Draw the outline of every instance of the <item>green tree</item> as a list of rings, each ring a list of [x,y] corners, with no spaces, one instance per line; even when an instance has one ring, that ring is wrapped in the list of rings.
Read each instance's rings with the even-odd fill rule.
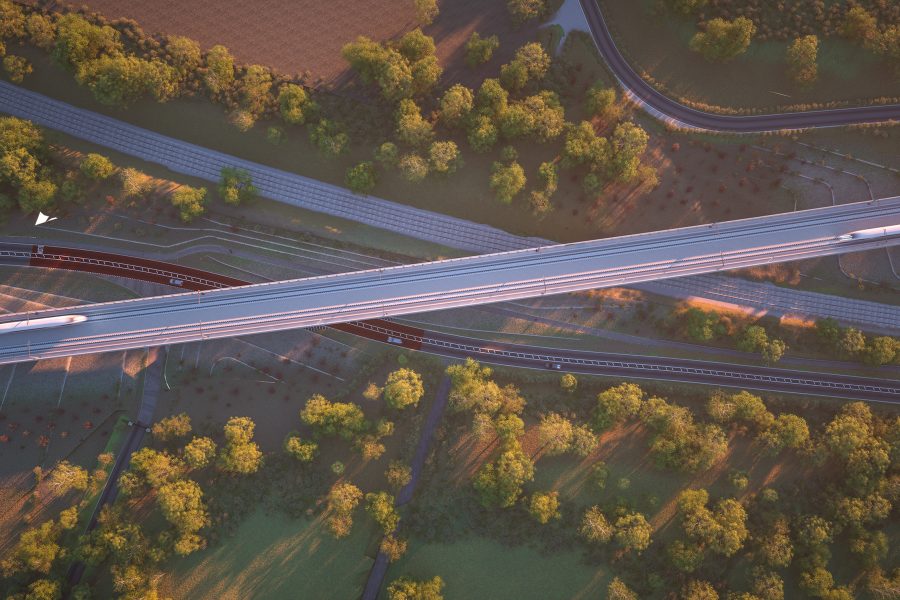
[[[343,482],[333,486],[329,492],[327,499],[327,510],[328,516],[326,524],[334,537],[339,539],[348,536],[353,525],[352,514],[357,505],[363,497],[362,491],[350,482]]]
[[[607,600],[638,600],[638,595],[632,590],[618,577],[614,577],[607,587]]]
[[[761,442],[771,454],[776,454],[785,449],[801,449],[808,443],[810,436],[808,425],[802,417],[791,414],[784,413],[777,416],[770,427],[758,436]]]
[[[148,448],[142,448],[132,454],[129,470],[137,475],[151,487],[156,489],[165,484],[179,479],[184,474],[184,465],[180,460],[166,452],[161,452]]]
[[[440,120],[447,127],[452,129],[459,128],[465,125],[474,107],[474,94],[470,89],[460,84],[455,84],[447,90],[441,98],[440,103]]]
[[[548,9],[546,0],[507,0],[507,7],[509,12],[515,23],[520,24],[533,19],[545,17]]]
[[[260,65],[249,65],[237,84],[242,107],[255,117],[264,112],[271,102],[272,75],[267,67]]]
[[[597,445],[600,443],[593,431],[586,425],[579,425],[572,430],[572,442],[569,446],[569,451],[579,456],[589,456],[593,451],[597,449]]]
[[[419,23],[423,25],[430,25],[438,15],[439,11],[436,0],[413,0],[416,14],[416,18]]]
[[[761,356],[766,364],[772,365],[778,362],[784,355],[788,348],[784,341],[779,339],[773,339],[766,344],[761,351]]]
[[[214,95],[218,95],[224,93],[232,87],[235,81],[234,60],[227,48],[221,45],[215,45],[207,52],[206,59],[206,70],[203,76],[204,83],[209,91]]]
[[[393,371],[388,376],[382,394],[384,401],[392,408],[400,410],[410,406],[416,406],[424,394],[424,389],[420,375],[411,369],[404,368]]]
[[[57,28],[56,45],[53,52],[54,57],[59,63],[68,68],[74,69],[89,61],[104,55],[111,55],[120,54],[123,48],[118,32],[110,26],[97,26],[90,23],[82,16],[76,13],[68,13],[61,16],[57,21]]]
[[[172,192],[171,197],[171,204],[179,210],[179,216],[182,221],[188,223],[205,212],[205,203],[207,192],[206,187],[198,188],[182,185]]]
[[[869,340],[864,352],[864,359],[866,363],[875,366],[879,366],[893,362],[897,356],[898,351],[900,351],[900,342],[893,338],[886,336],[879,336]]]
[[[617,181],[628,182],[634,180],[637,176],[641,157],[646,149],[649,138],[648,134],[640,127],[629,121],[616,126],[610,142],[612,157],[610,164],[611,174]]]
[[[472,119],[469,126],[467,140],[474,151],[483,153],[492,149],[496,143],[498,138],[498,130],[490,117],[485,115],[478,115]]]
[[[374,155],[375,158],[383,167],[388,168],[396,167],[399,161],[399,152],[396,144],[389,142],[384,142],[375,150]]]
[[[552,519],[560,519],[558,492],[553,491],[551,492],[536,492],[530,497],[528,509],[532,517],[542,524],[548,523]]]
[[[690,411],[686,408],[671,404],[660,398],[650,398],[644,402],[640,416],[645,425],[654,432],[651,443],[651,454],[659,467],[672,468],[687,472],[696,472],[708,468],[727,451],[727,441],[723,431],[718,426],[710,424],[696,424]]]
[[[174,68],[181,80],[188,79],[197,73],[202,63],[202,54],[199,44],[195,41],[189,38],[182,36],[167,36],[166,49],[169,55],[171,64]]]
[[[893,67],[896,78],[900,78],[900,25],[893,24],[883,29],[876,38],[874,46],[875,51],[887,59]]]
[[[861,6],[852,6],[846,14],[842,27],[842,33],[845,37],[869,47],[874,43],[878,34],[878,24],[876,18]]]
[[[169,442],[176,438],[187,436],[192,431],[191,420],[189,416],[185,413],[181,413],[160,420],[152,425],[152,433],[155,438],[163,442]]]
[[[2,0],[0,3],[0,38],[20,38],[24,36],[25,32],[25,16],[24,12],[20,6],[10,0]]]
[[[217,446],[213,440],[207,437],[194,437],[189,443],[185,445],[183,452],[183,456],[186,463],[191,469],[200,469],[208,466],[215,456]]]
[[[18,196],[19,205],[22,211],[27,214],[33,213],[39,211],[44,212],[48,212],[52,210],[57,193],[58,187],[51,181],[30,181],[21,185],[19,189]]]
[[[36,527],[30,528],[21,533],[17,542],[13,548],[5,553],[5,557],[0,562],[0,570],[4,577],[10,577],[18,573],[29,571],[44,574],[49,574],[53,564],[61,551],[58,541],[61,533],[61,529],[51,519]]]
[[[477,92],[475,98],[475,107],[478,113],[494,119],[498,118],[507,110],[509,93],[503,87],[498,79],[485,79],[482,83]]]
[[[520,90],[530,81],[537,81],[543,79],[549,68],[551,61],[543,46],[536,42],[531,42],[518,49],[512,61],[508,64],[502,66],[500,80],[504,87],[509,90]]]
[[[399,140],[404,143],[414,147],[421,147],[431,142],[434,136],[433,128],[432,124],[423,118],[419,108],[413,100],[407,99],[402,99],[396,113],[396,117],[397,127],[396,132]]]
[[[389,534],[395,530],[399,522],[400,517],[394,506],[394,497],[386,492],[379,492],[366,494],[366,510],[369,514],[381,527],[385,534]]]
[[[838,345],[839,352],[844,356],[854,356],[864,351],[866,344],[866,339],[863,333],[857,329],[851,327],[844,330]]]
[[[680,598],[682,600],[719,600],[719,594],[709,582],[697,580],[691,580],[683,588]]]
[[[629,513],[617,519],[614,526],[615,530],[614,537],[615,541],[624,549],[629,551],[633,550],[639,553],[646,549],[651,544],[651,538],[652,528],[642,513]]]
[[[604,544],[610,541],[614,533],[614,529],[598,506],[593,506],[584,513],[579,530],[580,535],[590,542]]]
[[[837,349],[841,336],[841,329],[837,321],[832,318],[824,318],[816,321],[815,329],[817,338],[821,345],[830,350]]]
[[[586,104],[588,114],[597,117],[608,118],[613,115],[615,107],[616,97],[616,93],[614,88],[610,88],[605,86],[604,82],[597,82],[588,90]]]
[[[357,193],[366,194],[373,190],[377,182],[377,174],[374,164],[370,161],[365,161],[347,169],[345,177],[345,183],[351,190]]]
[[[400,559],[407,550],[407,542],[392,535],[386,535],[382,540],[378,550],[387,557],[389,563],[393,563]]]
[[[301,420],[306,424],[314,429],[318,435],[338,436],[348,441],[363,433],[369,428],[369,424],[360,408],[352,403],[331,402],[319,394],[310,397],[300,414]]]
[[[572,168],[583,165],[588,166],[591,170],[602,171],[608,170],[612,154],[609,142],[606,138],[597,136],[592,124],[588,121],[583,121],[576,126],[571,124],[567,127],[562,157],[562,166],[566,168]]]
[[[744,352],[760,352],[767,346],[769,342],[767,334],[765,329],[758,325],[752,325],[745,328],[738,340],[736,345],[738,349]]]
[[[33,70],[31,63],[24,57],[13,55],[8,55],[4,57],[2,62],[4,70],[7,74],[11,82],[16,83],[21,83],[25,77],[31,74]]]
[[[58,495],[62,495],[73,489],[82,492],[88,488],[88,474],[86,470],[80,466],[74,465],[65,460],[57,463],[51,472],[47,480],[48,486],[53,493]]]
[[[526,180],[524,169],[516,162],[505,164],[498,162],[494,162],[492,168],[490,183],[490,187],[499,201],[505,204],[510,204],[514,198],[526,185]]]
[[[158,60],[146,60],[133,56],[117,54],[112,56],[106,55],[80,64],[76,73],[76,79],[80,85],[86,86],[100,103],[113,106],[126,106],[147,95],[152,95],[159,101],[166,101],[177,94],[177,75],[172,67]]]
[[[135,198],[144,196],[149,192],[152,186],[152,182],[148,176],[139,170],[132,168],[125,168],[119,171],[119,174],[122,185],[122,193],[125,198]]]
[[[818,39],[816,35],[807,35],[796,39],[787,49],[787,58],[791,78],[798,84],[802,86],[810,86],[817,80],[818,76],[817,58],[818,54]]]
[[[315,146],[322,155],[331,158],[335,158],[343,154],[347,151],[349,144],[349,137],[336,122],[326,119],[321,119],[316,125],[310,128],[309,134],[311,143]]]
[[[690,490],[682,492],[678,499],[678,508],[681,519],[681,527],[689,539],[717,553],[727,557],[733,556],[743,545],[749,534],[746,526],[747,514],[742,505],[733,499],[724,499],[718,502],[713,512],[707,506],[708,494],[704,489]]]
[[[455,142],[451,141],[436,141],[431,144],[429,148],[429,163],[433,172],[441,174],[453,174],[462,164],[462,160],[460,157],[458,148]]]
[[[220,180],[217,191],[220,197],[227,203],[235,206],[252,200],[257,197],[258,191],[252,182],[252,175],[246,170],[234,167],[223,167],[220,172]]]
[[[437,576],[429,580],[421,581],[417,581],[405,576],[392,581],[387,588],[389,600],[443,600],[442,592],[444,585],[443,580]]]
[[[480,494],[482,503],[488,507],[495,507],[506,508],[515,504],[522,492],[522,484],[532,480],[534,475],[534,467],[533,463],[517,444],[502,452],[495,463],[486,463],[479,470],[474,481],[475,488]]]
[[[597,429],[602,430],[619,424],[629,418],[637,417],[643,404],[644,393],[638,385],[631,383],[623,383],[618,386],[610,388],[599,394],[597,398],[597,406],[594,412],[593,424]]]
[[[519,102],[511,103],[508,108],[499,118],[499,129],[503,136],[509,139],[527,136],[532,136],[542,142],[546,142],[556,138],[563,133],[565,126],[564,111],[555,92],[542,91],[536,95],[530,96]]]
[[[316,442],[309,440],[303,440],[298,432],[291,432],[285,439],[283,445],[285,451],[302,463],[311,463],[318,453],[319,446]]]
[[[465,45],[465,62],[469,67],[474,68],[489,61],[493,55],[493,52],[500,46],[499,38],[495,35],[483,38],[479,35],[477,31],[474,31]]]
[[[317,106],[311,99],[304,88],[295,84],[285,84],[280,88],[278,96],[278,102],[282,119],[289,125],[301,125],[305,123],[310,114],[317,112]]]
[[[745,17],[738,17],[731,21],[715,18],[705,23],[705,30],[696,33],[690,41],[690,48],[694,51],[699,52],[710,61],[726,62],[745,52],[749,45],[756,31],[756,27],[752,20]]]
[[[399,160],[398,167],[404,179],[412,183],[419,183],[427,177],[429,170],[428,162],[424,158],[417,154],[406,154]]]
[[[711,396],[707,406],[707,412],[714,421],[724,424],[736,422],[742,422],[753,426],[758,431],[764,431],[772,425],[774,417],[769,411],[761,398],[746,391],[742,391],[735,394],[727,395],[717,390]]]
[[[577,379],[573,374],[567,373],[562,375],[560,379],[560,388],[569,393],[573,393],[576,391],[578,383]]]
[[[168,521],[175,527],[179,535],[174,548],[177,555],[186,555],[202,547],[204,541],[195,533],[210,523],[207,510],[202,498],[202,490],[196,482],[189,480],[178,480],[164,485],[158,489],[157,502],[164,517]]]
[[[400,461],[391,461],[385,473],[386,479],[391,487],[398,490],[406,486],[411,481],[412,475],[412,471],[410,466]]]
[[[58,581],[47,579],[39,579],[29,584],[28,589],[28,593],[24,596],[23,600],[60,600],[62,597],[62,591]],[[15,598],[15,596],[8,596],[11,598]]]
[[[256,443],[252,441],[255,428],[255,423],[248,417],[231,417],[224,427],[226,442],[225,446],[221,449],[219,457],[219,466],[223,471],[240,474],[250,474],[256,472],[262,464],[262,454]]]
[[[562,416],[557,413],[550,413],[542,417],[539,427],[539,439],[543,449],[548,455],[557,455],[567,452],[570,448],[573,436],[574,427],[571,421]]]
[[[85,157],[80,164],[80,172],[90,179],[98,181],[108,179],[115,171],[116,167],[109,159],[99,154],[89,153]]]

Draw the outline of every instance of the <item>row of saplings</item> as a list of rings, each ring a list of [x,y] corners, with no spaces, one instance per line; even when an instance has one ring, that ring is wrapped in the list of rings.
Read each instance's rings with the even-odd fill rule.
[[[42,130],[31,122],[13,117],[0,117],[0,217],[12,211],[17,204],[21,211],[28,214],[40,211],[52,215],[82,203],[103,185],[114,182],[123,201],[137,201],[145,199],[154,189],[153,178],[134,168],[119,168],[103,155],[89,152],[71,166],[47,143]],[[228,205],[237,205],[249,202],[258,196],[249,171],[233,167],[223,167],[218,188],[219,197]],[[208,198],[206,188],[180,185],[168,197],[182,221],[188,222],[205,213]]]

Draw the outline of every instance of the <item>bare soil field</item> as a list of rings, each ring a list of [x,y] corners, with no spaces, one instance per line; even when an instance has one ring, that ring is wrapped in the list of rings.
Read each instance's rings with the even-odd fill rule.
[[[327,84],[338,82],[348,69],[341,55],[343,45],[361,35],[380,41],[396,37],[417,26],[412,0],[329,0],[266,0],[249,4],[233,1],[197,0],[190,2],[163,0],[136,3],[128,0],[89,0],[83,4],[109,18],[131,18],[149,33],[176,34],[196,39],[205,49],[219,43],[228,47],[240,62],[268,65],[288,74],[310,73],[313,79]],[[438,57],[452,78],[468,76],[462,61],[463,48],[473,30],[485,35],[499,35],[503,44],[492,62],[494,67],[507,59],[518,46],[532,39],[536,24],[514,30],[503,0],[445,0],[439,3],[440,14],[436,21],[423,30],[435,39]]]

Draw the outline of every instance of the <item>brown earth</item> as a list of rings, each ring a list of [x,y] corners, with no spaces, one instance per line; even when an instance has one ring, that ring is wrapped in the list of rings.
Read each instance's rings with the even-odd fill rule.
[[[227,46],[240,62],[268,65],[284,73],[297,74],[309,71],[314,79],[334,84],[348,69],[341,55],[341,46],[361,35],[381,41],[399,36],[417,26],[411,0],[328,0],[264,0],[252,3],[212,0],[135,2],[128,0],[88,0],[83,4],[109,18],[129,18],[135,20],[146,32],[182,35],[195,39],[206,49],[218,43]],[[503,45],[489,64],[495,69],[498,61],[506,61],[516,48],[533,38],[536,25],[513,29],[503,0],[446,0],[439,3],[440,14],[436,21],[423,30],[435,39],[438,57],[443,65],[456,64],[449,74],[451,79],[465,76],[462,55],[464,44],[474,30],[484,35],[499,34]]]

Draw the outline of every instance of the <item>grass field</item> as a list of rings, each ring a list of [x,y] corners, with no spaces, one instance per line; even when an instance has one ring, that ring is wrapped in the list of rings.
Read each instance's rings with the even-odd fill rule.
[[[655,564],[659,549],[677,534],[674,500],[683,489],[706,487],[713,498],[732,497],[746,499],[768,485],[787,491],[809,474],[802,462],[793,456],[763,457],[749,437],[730,431],[728,453],[708,470],[695,475],[656,468],[648,450],[649,433],[640,425],[632,422],[603,432],[598,448],[585,459],[567,455],[551,457],[542,454],[536,430],[537,414],[548,409],[584,417],[594,404],[595,393],[617,383],[594,377],[579,377],[579,390],[573,395],[564,394],[554,380],[512,369],[497,369],[497,383],[517,382],[528,403],[525,434],[521,446],[535,461],[535,480],[524,486],[524,497],[535,491],[558,491],[562,519],[543,526],[531,520],[521,506],[500,510],[482,510],[473,496],[471,479],[478,466],[496,454],[495,442],[478,439],[470,432],[470,415],[449,415],[422,488],[412,507],[418,527],[426,527],[438,541],[445,535],[448,543],[417,537],[418,528],[413,530],[408,554],[388,570],[387,582],[405,574],[422,580],[439,574],[446,583],[446,598],[538,599],[601,598],[611,577],[624,569],[639,573],[642,559]],[[645,514],[653,529],[654,546],[641,557],[623,558],[613,553],[595,553],[573,533],[587,507],[598,504],[605,507],[626,506]],[[703,407],[710,391],[691,387],[645,384],[645,392],[691,408],[697,419],[705,420]],[[796,398],[789,405],[774,396],[765,399],[772,409],[803,413],[814,427],[834,409],[835,403]],[[604,461],[610,470],[604,489],[598,488],[589,476],[598,461]],[[738,492],[727,479],[732,470],[746,471],[750,485]],[[795,583],[789,582],[787,592],[797,593]],[[424,525],[432,514],[436,525]]]
[[[241,524],[233,537],[224,539],[222,544],[179,561],[173,561],[161,583],[162,596],[178,599],[227,600],[286,598],[346,599],[359,597],[372,562],[378,538],[377,526],[360,514],[349,537],[335,541],[325,528],[322,519],[291,519],[275,514],[269,515],[257,510]]]
[[[437,574],[445,581],[444,596],[447,600],[463,600],[477,598],[496,600],[584,600],[602,597],[612,575],[608,568],[593,566],[583,563],[579,550],[561,551],[548,556],[530,547],[510,547],[489,539],[474,536],[461,541],[446,544],[411,541],[406,555],[389,569],[386,585],[392,580],[404,575],[419,579],[429,579]]]
[[[820,39],[819,60],[819,81],[809,89],[803,89],[794,84],[787,75],[785,57],[787,42],[753,42],[745,54],[726,64],[711,63],[688,48],[688,42],[696,30],[693,21],[666,13],[653,13],[654,0],[638,0],[631,2],[601,0],[601,7],[618,46],[639,73],[646,73],[668,89],[671,95],[697,102],[731,108],[772,109],[805,103],[843,101],[853,104],[864,104],[868,99],[900,95],[900,82],[890,77],[888,67],[876,56],[843,40],[831,38]]]

